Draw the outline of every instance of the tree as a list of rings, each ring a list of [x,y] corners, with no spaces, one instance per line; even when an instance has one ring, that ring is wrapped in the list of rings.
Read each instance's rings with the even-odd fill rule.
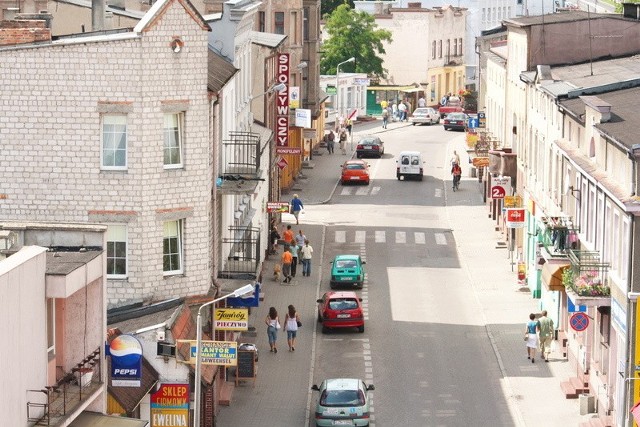
[[[365,73],[372,77],[385,77],[386,71],[382,65],[382,59],[377,55],[385,53],[382,41],[391,42],[391,32],[383,29],[378,29],[373,16],[366,13],[353,10],[346,4],[342,4],[331,13],[326,21],[325,29],[330,37],[323,45],[323,52],[320,63],[321,74],[335,74],[337,65],[352,57],[356,58],[354,63],[347,63],[341,66],[341,71]]]
[[[353,0],[322,0],[321,5],[321,16],[325,17],[327,15],[332,13],[336,8],[342,4],[348,4],[352,8],[354,8],[354,4]]]

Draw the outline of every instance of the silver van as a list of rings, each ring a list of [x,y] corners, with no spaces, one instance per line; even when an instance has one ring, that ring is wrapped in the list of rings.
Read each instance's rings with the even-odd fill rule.
[[[417,151],[401,151],[396,161],[397,165],[397,179],[415,178],[421,181],[423,177],[423,163],[422,154]]]

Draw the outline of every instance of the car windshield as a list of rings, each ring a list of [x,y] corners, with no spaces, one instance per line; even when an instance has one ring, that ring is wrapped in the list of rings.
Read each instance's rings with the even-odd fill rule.
[[[425,115],[429,113],[428,109],[424,108],[419,108],[415,110],[413,114],[416,115]]]
[[[365,404],[364,395],[358,390],[325,390],[320,399],[320,405],[325,406],[341,407],[342,406],[362,406]]]
[[[342,310],[355,309],[359,306],[356,300],[352,298],[349,299],[345,298],[343,299],[333,299],[329,301],[329,308],[333,310]]]
[[[347,166],[346,164],[346,169],[353,170],[360,170],[365,169],[365,166],[361,164],[348,164]]]
[[[336,260],[335,267],[338,268],[355,268],[357,264],[355,260],[338,260],[337,262]]]

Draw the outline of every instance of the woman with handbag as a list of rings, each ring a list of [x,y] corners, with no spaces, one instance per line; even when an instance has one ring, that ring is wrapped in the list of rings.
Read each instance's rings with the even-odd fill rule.
[[[277,339],[277,331],[281,328],[277,311],[274,307],[270,307],[269,312],[264,322],[268,325],[267,331],[270,348],[270,352],[277,353],[276,341]]]
[[[524,340],[525,340],[526,344],[528,359],[530,359],[532,363],[535,363],[535,356],[536,350],[538,346],[538,335],[540,328],[539,322],[535,320],[535,314],[531,313],[529,316],[530,321],[526,324]]]
[[[285,318],[285,329],[287,332],[287,338],[289,349],[289,351],[295,351],[295,341],[297,333],[298,328],[302,326],[302,324],[295,308],[293,305],[288,305],[288,312]]]

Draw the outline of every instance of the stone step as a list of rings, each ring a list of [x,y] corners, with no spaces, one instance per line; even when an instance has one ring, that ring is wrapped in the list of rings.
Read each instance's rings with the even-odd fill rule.
[[[576,390],[572,385],[570,381],[564,381],[560,383],[560,386],[564,394],[566,399],[577,399],[579,394]]]

